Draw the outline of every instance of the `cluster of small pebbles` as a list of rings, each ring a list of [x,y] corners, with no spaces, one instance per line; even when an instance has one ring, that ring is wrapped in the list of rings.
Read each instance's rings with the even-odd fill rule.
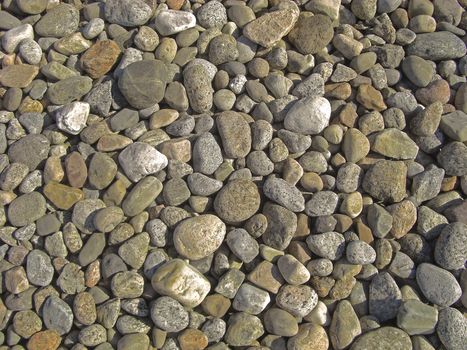
[[[0,350],[205,350],[412,350],[467,350],[467,55],[467,0],[0,0]]]

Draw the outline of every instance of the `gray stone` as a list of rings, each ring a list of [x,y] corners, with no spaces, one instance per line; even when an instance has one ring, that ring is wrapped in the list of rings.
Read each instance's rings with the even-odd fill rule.
[[[305,207],[305,211],[307,215],[314,217],[321,216],[330,215],[334,213],[337,207],[338,202],[338,198],[337,194],[331,191],[321,191],[314,194],[310,200],[306,203]]]
[[[28,135],[21,138],[9,146],[8,151],[8,156],[11,162],[21,163],[27,165],[30,171],[35,170],[41,162],[47,158],[49,153],[50,143],[48,139],[44,135],[38,134],[31,134],[33,135]]]
[[[59,38],[71,34],[77,30],[79,23],[79,11],[73,5],[61,3],[47,11],[35,25],[35,32],[42,37],[50,37]]]
[[[26,264],[26,271],[28,278],[29,282],[35,285],[40,286],[46,286],[50,284],[53,278],[54,273],[54,269],[52,265],[50,257],[45,253],[41,250],[35,249],[28,254]]]
[[[459,310],[449,307],[442,309],[439,313],[439,319],[436,330],[439,338],[446,349],[460,350],[464,349],[466,344],[465,335],[467,331],[467,322],[463,314]]]
[[[414,42],[406,47],[406,55],[413,55],[421,57],[421,58],[435,61],[448,60],[463,57],[466,53],[466,45],[462,40],[451,32],[443,31],[439,32],[418,34]]]
[[[437,264],[447,270],[453,270],[462,269],[465,265],[467,254],[467,225],[460,222],[456,222],[450,224],[443,228],[439,237],[436,242],[434,253],[434,257]]]
[[[250,236],[246,230],[239,228],[231,231],[227,234],[226,238],[226,242],[232,252],[242,261],[248,263],[252,261],[259,253],[259,246],[256,240],[251,236]]]
[[[226,226],[219,218],[210,214],[202,215],[187,219],[178,224],[175,229],[173,235],[174,244],[176,249],[179,254],[193,260],[198,260],[207,257],[216,251],[223,241],[226,233]]]
[[[115,23],[123,26],[127,26],[131,27],[143,25],[150,19],[153,13],[152,9],[147,3],[142,0],[110,0],[105,3],[105,19],[111,23]]]
[[[122,94],[131,106],[137,109],[143,109],[151,107],[163,99],[168,78],[168,73],[166,65],[164,62],[157,60],[145,60],[131,63],[124,68],[118,81],[118,87]]]
[[[156,326],[161,329],[167,332],[179,332],[184,329],[188,327],[189,321],[189,314],[180,303],[172,298],[167,296],[163,296],[156,299],[152,305],[150,310],[150,314],[151,318]]]
[[[314,234],[307,237],[306,242],[310,250],[317,255],[324,258],[331,260],[337,260],[341,258],[345,251],[345,240],[343,235],[339,233],[335,232],[327,232],[320,234]]]
[[[269,293],[263,290],[248,283],[244,283],[239,289],[233,301],[232,306],[235,310],[239,311],[243,311],[251,314],[256,315],[262,312],[270,302],[270,298]]]
[[[294,186],[293,186],[286,181],[282,179],[274,177],[269,177],[266,181],[263,186],[263,192],[266,197],[273,201],[294,212],[302,212],[305,208],[305,201],[300,191]]]
[[[73,314],[72,310],[65,301],[61,300],[58,296],[50,295],[45,301],[42,306],[42,315],[45,326],[49,329],[55,330],[61,335],[67,334],[71,329],[73,322]]]
[[[390,274],[386,272],[382,272],[377,274],[371,281],[369,288],[369,313],[377,318],[381,323],[392,319],[396,317],[399,308],[402,302],[402,295],[398,286]]]
[[[412,343],[410,337],[403,331],[397,328],[393,327],[385,326],[366,332],[353,343],[350,350],[363,350],[367,349],[380,350],[396,349],[401,350],[412,350]]]
[[[7,214],[9,222],[14,226],[18,227],[27,225],[32,223],[44,215],[46,211],[46,205],[45,198],[38,192],[32,192],[27,194],[22,195],[13,200],[9,205]]]
[[[451,273],[441,268],[429,263],[423,263],[418,266],[416,273],[416,281],[424,296],[432,303],[444,307],[449,306],[456,302],[460,298],[462,293],[460,285]]]
[[[417,300],[406,300],[401,306],[398,311],[397,318],[397,325],[410,335],[425,334],[430,334],[434,332],[438,319],[438,310]]]

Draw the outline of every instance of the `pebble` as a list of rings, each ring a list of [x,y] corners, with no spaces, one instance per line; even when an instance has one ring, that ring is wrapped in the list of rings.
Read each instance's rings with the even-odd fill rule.
[[[269,177],[266,181],[263,186],[263,190],[266,197],[273,201],[294,212],[302,212],[305,208],[305,201],[303,196],[297,188],[291,185],[286,181],[279,178]]]
[[[150,107],[159,102],[163,99],[168,75],[166,65],[160,61],[154,60],[144,60],[131,63],[124,68],[118,81],[118,86],[121,93],[131,106],[137,109],[144,109]],[[149,90],[153,93],[148,93]]]
[[[204,299],[210,290],[211,286],[208,280],[195,268],[180,259],[173,259],[157,269],[156,273],[152,276],[151,283],[154,289],[159,293],[173,298],[186,306],[191,307],[199,305]]]
[[[335,232],[325,232],[325,233],[310,235],[306,241],[309,248],[312,252],[321,257],[331,260],[338,260],[343,254],[345,250],[345,240],[342,234]]]
[[[447,348],[457,349],[461,349],[465,344],[465,340],[462,335],[466,332],[467,328],[467,324],[465,318],[459,311],[451,307],[447,307],[439,311],[439,318],[436,329],[436,332],[443,345]]]
[[[299,12],[295,4],[288,2],[284,6],[285,8],[270,12],[248,23],[243,29],[243,35],[253,42],[267,48],[271,47],[283,37],[289,33],[294,26],[298,19]]]
[[[247,346],[260,337],[264,334],[264,328],[259,318],[253,315],[244,312],[240,312],[234,314],[229,320],[227,330],[224,338],[227,344],[234,346]]]
[[[168,10],[163,10],[156,16],[155,23],[155,28],[159,34],[163,36],[167,36],[175,34],[191,28],[195,27],[196,23],[196,17],[191,13],[186,11]]]
[[[428,263],[421,263],[416,270],[416,281],[423,294],[428,300],[434,304],[445,307],[453,304],[460,298],[462,293],[460,286],[454,276],[449,272],[435,265]]]
[[[237,179],[228,182],[218,193],[214,201],[214,210],[223,221],[236,223],[244,221],[250,218],[258,211],[260,204],[260,196],[256,186],[252,181],[245,179]]]
[[[410,335],[423,334],[430,334],[434,332],[438,319],[438,310],[417,300],[406,300],[399,309],[397,316],[397,325]]]
[[[243,262],[248,263],[252,261],[259,253],[259,246],[255,239],[250,236],[246,230],[242,229],[234,229],[227,234],[226,238],[226,242],[232,252]]]
[[[148,4],[141,0],[132,1],[128,0],[111,0],[105,3],[105,19],[111,23],[115,23],[124,26],[132,27],[145,24],[149,20],[152,15],[152,9]]]
[[[176,250],[181,255],[193,260],[198,260],[208,256],[217,250],[223,241],[226,234],[226,226],[220,219],[213,215],[209,214],[186,219],[176,226],[173,235],[173,239]]]
[[[128,178],[133,182],[137,182],[146,176],[156,173],[164,168],[169,164],[166,156],[158,151],[153,147],[146,143],[140,142],[135,142],[124,149],[119,155],[118,160]]]
[[[466,251],[467,247],[465,243],[466,242],[465,237],[467,234],[467,225],[460,222],[456,222],[445,226],[436,242],[434,253],[435,260],[438,265],[447,270],[453,270],[462,269],[465,263]]]
[[[457,36],[447,31],[441,31],[439,32],[418,34],[414,42],[407,47],[407,55],[414,55],[421,58],[435,61],[453,59],[464,56],[466,52],[466,46]]]
[[[78,28],[79,22],[79,11],[73,6],[69,4],[64,4],[62,3],[52,8],[43,16],[40,19],[35,25],[34,29],[39,36],[46,37],[51,37],[60,38],[72,34]]]
[[[405,197],[406,193],[405,189],[406,185],[406,176],[407,168],[403,162],[397,161],[382,160],[374,164],[366,173],[363,180],[362,186],[365,191],[380,200],[391,203],[400,201]]]
[[[51,294],[45,301],[42,306],[42,315],[45,326],[49,329],[57,331],[61,336],[69,332],[72,326],[74,316],[72,311],[68,304],[66,303],[57,296]]]
[[[353,350],[362,350],[370,346],[377,350],[382,350],[388,347],[394,346],[402,350],[408,350],[412,348],[412,343],[410,337],[403,331],[395,327],[385,326],[370,331],[364,334],[356,340],[353,344],[351,348]]]
[[[155,300],[151,307],[150,312],[151,318],[156,326],[165,331],[170,332],[178,332],[188,327],[189,321],[189,314],[179,302],[172,298],[167,296],[162,296]]]
[[[333,38],[334,32],[331,19],[328,16],[320,14],[312,15],[307,15],[304,13],[300,15],[296,24],[290,32],[288,38],[295,47],[303,54],[316,54],[327,46]]]
[[[358,317],[353,308],[351,303],[347,300],[343,300],[338,303],[333,315],[330,326],[329,335],[331,343],[335,349],[344,349],[352,343],[354,339],[362,333],[360,323]]]
[[[306,97],[297,101],[288,111],[284,121],[285,128],[291,131],[307,135],[312,135],[319,134],[327,125],[328,127],[331,114],[331,106],[328,100],[322,97]]]
[[[62,107],[55,111],[55,115],[57,126],[59,129],[64,131],[73,135],[79,134],[86,125],[90,110],[89,104],[85,102],[74,102]]]

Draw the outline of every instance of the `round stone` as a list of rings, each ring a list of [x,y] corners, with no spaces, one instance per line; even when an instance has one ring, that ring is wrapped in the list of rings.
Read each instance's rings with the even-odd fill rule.
[[[187,219],[178,224],[175,229],[173,235],[174,244],[177,251],[181,255],[193,260],[198,260],[207,257],[217,250],[222,243],[226,233],[226,226],[219,218],[210,214],[202,215]]]
[[[254,215],[258,211],[260,204],[260,196],[256,185],[252,181],[245,179],[238,179],[230,181],[220,190],[215,199],[214,204],[214,209],[221,219],[229,223],[239,223],[248,219]]]

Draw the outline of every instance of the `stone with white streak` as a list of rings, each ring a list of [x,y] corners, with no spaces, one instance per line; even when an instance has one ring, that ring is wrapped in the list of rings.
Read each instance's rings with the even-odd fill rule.
[[[153,174],[165,168],[168,163],[167,157],[158,151],[152,146],[146,143],[140,142],[135,142],[127,147],[120,153],[118,158],[120,165],[123,169],[127,177],[133,182],[137,182],[147,175]]]
[[[77,135],[83,130],[86,125],[87,119],[89,115],[90,111],[90,105],[85,102],[74,102],[60,108],[55,112],[56,122],[59,129],[73,135]]]
[[[184,11],[170,10],[165,10],[160,12],[157,16],[155,20],[155,27],[158,33],[163,36],[167,36],[175,34],[185,30],[191,28],[195,27],[196,23],[196,17],[192,13]]]

